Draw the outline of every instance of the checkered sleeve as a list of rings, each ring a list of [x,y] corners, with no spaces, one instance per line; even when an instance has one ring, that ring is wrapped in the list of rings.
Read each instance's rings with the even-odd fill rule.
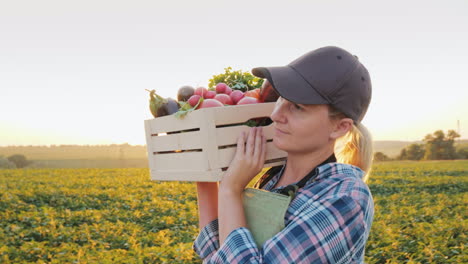
[[[224,244],[213,254],[204,259],[204,263],[361,263],[368,232],[366,228],[362,207],[349,196],[342,196],[317,201],[306,204],[302,209],[297,211],[292,221],[279,233],[265,242],[262,248],[258,249],[255,244],[252,235],[248,229],[243,227],[233,230],[228,236]]]
[[[206,225],[200,232],[193,245],[193,249],[203,260],[209,257],[218,250],[219,246],[219,238],[218,219],[215,219]]]

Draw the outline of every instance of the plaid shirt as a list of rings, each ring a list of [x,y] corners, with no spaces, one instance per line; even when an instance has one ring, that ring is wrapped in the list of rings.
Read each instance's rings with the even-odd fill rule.
[[[299,189],[294,199],[290,204],[285,217],[285,228],[273,237],[264,243],[262,248],[258,249],[248,228],[242,227],[233,230],[228,236],[223,245],[219,247],[218,219],[214,220],[204,227],[195,241],[193,247],[196,253],[202,258],[204,263],[363,263],[365,246],[371,227],[374,211],[374,206],[372,196],[368,187],[361,179],[365,173],[355,166],[338,163],[328,163],[318,167],[319,171],[316,181],[307,182],[304,188]],[[265,190],[277,192],[283,188],[272,189],[278,181],[280,175],[279,173],[264,186]]]

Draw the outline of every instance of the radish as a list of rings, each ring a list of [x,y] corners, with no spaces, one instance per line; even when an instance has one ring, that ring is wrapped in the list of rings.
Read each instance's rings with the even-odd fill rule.
[[[222,103],[215,99],[204,99],[201,104],[196,108],[198,109],[214,107],[223,107],[224,105]]]
[[[229,86],[227,84],[223,83],[218,83],[215,88],[216,92],[216,93],[220,94],[222,93],[226,93],[227,88],[229,88]]]
[[[196,94],[192,95],[188,100],[188,104],[189,102],[190,106],[194,107],[197,104],[201,97],[200,95],[194,95]]]
[[[230,95],[231,94],[233,90],[228,86],[227,87],[225,91],[225,94]]]
[[[258,99],[256,98],[251,97],[247,96],[244,97],[238,101],[237,105],[254,104],[260,103]]]
[[[215,91],[209,90],[205,93],[205,94],[204,98],[207,99],[211,99],[215,98],[216,94],[217,95]]]
[[[195,95],[200,95],[198,96],[204,97],[206,93],[207,92],[208,92],[207,88],[200,86],[201,87],[197,87],[194,92]]]
[[[234,104],[237,104],[238,101],[244,97],[244,93],[242,91],[238,90],[234,90],[230,95],[231,98]]]
[[[217,94],[214,99],[218,100],[219,101],[224,104],[232,105],[234,104],[230,96],[226,94]]]

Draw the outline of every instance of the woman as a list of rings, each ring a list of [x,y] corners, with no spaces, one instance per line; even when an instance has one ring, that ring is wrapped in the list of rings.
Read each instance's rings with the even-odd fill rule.
[[[371,99],[371,84],[368,72],[355,56],[338,47],[325,47],[307,53],[284,67],[254,68],[252,74],[266,79],[264,85],[271,85],[280,96],[271,115],[275,130],[273,141],[276,147],[287,152],[287,160],[281,171],[262,178],[257,185],[270,192],[283,193],[294,186],[294,196],[284,216],[284,228],[258,248],[247,223],[242,201],[243,190],[252,178],[261,171],[265,158],[265,138],[261,128],[252,128],[248,134],[239,137],[235,156],[218,187],[217,183],[197,183],[201,231],[194,244],[194,250],[207,263],[363,263],[364,251],[373,218],[373,202],[371,194],[365,182],[371,166],[372,152],[370,135],[361,123]],[[335,154],[336,140],[344,140],[342,147]]]

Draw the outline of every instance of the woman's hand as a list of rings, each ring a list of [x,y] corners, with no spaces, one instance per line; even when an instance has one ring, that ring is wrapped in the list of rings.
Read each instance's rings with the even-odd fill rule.
[[[247,227],[242,201],[242,193],[245,187],[252,179],[256,175],[261,171],[265,160],[266,147],[266,138],[263,136],[262,127],[251,128],[247,136],[243,132],[239,137],[237,143],[237,147],[235,155],[228,169],[225,173],[220,183],[218,196],[219,204],[218,208],[219,224],[219,233],[220,245],[222,245],[230,232],[240,227]]]
[[[266,139],[263,133],[263,127],[252,127],[249,132],[246,139],[246,133],[244,132],[238,137],[236,153],[228,169],[223,176],[220,185],[220,191],[231,191],[235,193],[241,193],[247,185],[262,169],[265,161],[266,153]]]

